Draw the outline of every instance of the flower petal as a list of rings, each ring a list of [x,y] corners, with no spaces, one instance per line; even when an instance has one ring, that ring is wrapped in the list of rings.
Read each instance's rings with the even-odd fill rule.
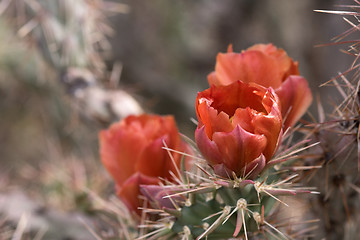
[[[117,186],[118,190],[117,189],[117,194],[128,208],[132,211],[137,211],[135,212],[139,213],[138,207],[141,206],[141,202],[139,198],[140,192],[140,185],[152,185],[157,184],[161,181],[158,178],[150,177],[144,175],[140,173],[135,173],[129,178],[125,181],[121,187]]]
[[[280,80],[284,81],[288,76],[293,75],[298,75],[300,74],[298,70],[298,62],[294,62],[287,54],[283,49],[277,48],[272,44],[257,44],[247,49],[247,51],[254,50],[261,51],[267,55],[268,55],[274,58],[274,61],[277,61],[279,70],[283,73],[282,75],[282,79]]]
[[[265,87],[271,87],[275,89],[277,94],[281,96],[282,110],[282,115],[286,120],[284,125],[285,129],[295,124],[297,120],[301,117],[309,106],[312,100],[311,92],[305,79],[299,76],[298,63],[292,60],[283,49],[277,48],[271,44],[257,44],[240,53],[233,53],[230,45],[227,53],[218,53],[215,71],[208,75],[208,81],[210,85],[225,86],[240,80],[247,83],[255,83]],[[298,79],[293,80],[294,77]]]
[[[172,153],[174,161],[172,161],[167,151],[163,149],[164,143],[171,149],[192,155],[192,150],[190,146],[181,140],[173,117],[143,114],[139,116],[130,116],[118,123],[114,124],[107,130],[102,131],[99,135],[100,139],[100,153],[102,161],[108,171],[115,180],[119,195],[132,210],[134,206],[138,206],[139,184],[156,184],[160,182],[159,177],[174,182],[173,175],[169,175],[171,170],[177,177],[177,173],[176,169],[180,167],[181,155],[177,153]],[[189,166],[190,159],[188,156],[185,160],[185,167]]]
[[[312,100],[312,96],[311,91],[308,86],[307,80],[300,76],[289,76],[285,81],[279,88],[275,90],[275,91],[279,98],[281,103],[281,107],[282,115],[287,117],[284,120],[284,125],[285,129],[294,125],[306,111],[311,104]]]
[[[265,136],[267,140],[267,144],[263,152],[263,153],[268,162],[277,149],[277,147],[278,141],[282,134],[282,125],[281,116],[272,114],[264,115],[262,115],[258,114],[254,116],[253,121],[254,129],[255,127],[254,133],[260,135],[260,134]]]
[[[251,174],[248,177],[248,178],[253,179],[257,177],[264,168],[266,165],[266,159],[262,153],[260,156],[245,166],[245,169],[243,170],[245,173],[245,177],[247,174]]]
[[[213,168],[216,173],[222,176],[232,176],[232,172],[235,172],[237,176],[244,173],[242,171],[245,166],[256,159],[262,154],[268,162],[276,150],[282,134],[282,119],[279,99],[272,88],[267,89],[255,83],[244,83],[241,81],[237,81],[227,86],[212,86],[208,89],[198,94],[196,110],[199,121],[198,127],[195,133],[195,139],[201,153]]]
[[[164,146],[163,141],[168,142],[168,136],[164,136],[159,138],[155,140],[146,146],[139,157],[139,160],[135,164],[135,171],[151,177],[155,177],[160,176],[166,178],[170,176],[169,172],[169,168],[172,164],[171,160],[168,155],[167,151],[163,149]]]
[[[232,170],[238,175],[242,173],[241,170],[249,163],[255,159],[259,157],[263,150],[265,149],[267,140],[266,140],[265,136],[250,133],[241,128],[238,124],[231,133],[217,132],[213,134],[213,140],[216,144],[221,155],[223,163],[227,168]]]
[[[217,145],[215,142],[209,139],[205,131],[205,125],[201,127],[196,129],[195,132],[195,140],[199,149],[204,157],[209,163],[211,165],[219,164],[222,163],[222,157]]]
[[[142,151],[142,146],[144,146],[148,140],[145,137],[142,132],[136,131],[132,131],[133,129],[124,127],[124,123],[116,123],[111,126],[108,130],[104,130],[100,132],[99,136],[100,140],[100,151],[101,159],[104,165],[109,172],[115,180],[118,185],[120,185],[129,177],[135,172],[135,165]],[[128,161],[129,158],[132,161]]]
[[[280,109],[276,101],[277,99],[272,89],[269,89],[266,93],[262,99],[265,110],[266,108],[266,113],[260,112],[260,113],[248,107],[245,109],[237,109],[233,118],[233,125],[239,125],[245,130],[251,133],[259,135],[264,135],[268,141],[263,153],[268,162],[272,156],[277,149],[278,142],[281,135],[282,123],[282,119]]]
[[[208,89],[198,94],[196,101],[196,111],[200,127],[205,125],[207,135],[211,140],[213,132],[229,132],[235,127],[229,120],[229,116],[232,117],[237,109],[249,107],[259,112],[267,112],[263,102],[263,98],[266,91],[264,87],[254,83],[247,84],[240,81],[237,81],[227,86],[212,86]]]
[[[271,86],[275,88],[279,87],[281,85],[283,74],[280,70],[279,63],[269,56],[260,51],[249,50],[241,53],[218,53],[215,69],[216,78],[212,74],[208,76],[208,81],[210,85],[228,85],[235,81],[240,80],[246,82],[253,82],[261,85],[265,87],[269,87]]]
[[[232,119],[232,123],[234,127],[237,125],[241,126],[242,128],[248,132],[253,133],[254,133],[254,129],[253,118],[255,115],[259,114],[258,112],[248,107],[244,109],[242,108],[238,108],[235,113]]]
[[[205,130],[207,135],[209,139],[212,139],[212,136],[213,132],[220,131],[224,131],[228,132],[232,130],[233,128],[229,120],[229,115],[222,111],[219,113],[215,108],[211,107],[211,103],[206,101],[201,100],[205,98],[199,98],[199,96],[198,95],[197,104],[197,113],[199,121],[199,126],[201,126],[205,125]]]

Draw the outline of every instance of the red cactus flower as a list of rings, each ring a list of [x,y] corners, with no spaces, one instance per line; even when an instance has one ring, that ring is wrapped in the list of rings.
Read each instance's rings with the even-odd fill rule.
[[[232,176],[232,171],[238,176],[245,175],[251,172],[251,176],[256,176],[264,167],[274,154],[276,150],[282,134],[282,118],[279,106],[278,98],[271,87],[267,89],[255,83],[244,83],[240,81],[236,81],[226,86],[217,86],[213,85],[208,89],[198,94],[196,101],[196,111],[199,124],[195,133],[195,139],[199,149],[205,158],[214,169],[217,174],[224,176]]]
[[[272,87],[279,98],[281,103],[281,110],[284,121],[284,125],[285,129],[294,125],[305,112],[312,102],[312,95],[307,82],[303,77],[299,76],[298,63],[293,61],[286,53],[283,49],[278,49],[271,44],[257,44],[240,53],[234,53],[230,45],[227,53],[219,53],[217,56],[215,71],[208,75],[208,80],[209,84],[218,86],[223,85],[228,85],[236,81],[240,80],[247,83],[254,82],[267,88]]]
[[[119,122],[114,124],[107,130],[101,131],[99,135],[100,139],[100,153],[102,162],[115,181],[118,195],[128,207],[131,210],[137,210],[141,203],[138,197],[140,193],[139,185],[144,185],[157,184],[160,182],[159,177],[172,181],[174,180],[170,173],[171,170],[177,177],[176,167],[179,167],[182,157],[179,153],[172,154],[176,168],[167,151],[163,149],[163,141],[169,148],[183,152],[189,152],[190,148],[186,143],[181,140],[173,116],[167,116],[147,115],[145,114],[140,116],[130,116]]]

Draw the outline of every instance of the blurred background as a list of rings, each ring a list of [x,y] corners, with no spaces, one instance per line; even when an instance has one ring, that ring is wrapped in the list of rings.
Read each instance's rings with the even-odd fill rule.
[[[94,207],[83,189],[88,189],[105,198],[114,192],[111,180],[102,167],[99,159],[97,133],[119,116],[110,120],[84,113],[75,90],[84,88],[89,85],[112,91],[119,89],[131,95],[146,112],[175,115],[180,131],[192,138],[195,126],[189,119],[195,118],[194,103],[197,92],[207,88],[207,76],[214,68],[217,53],[226,51],[228,45],[233,43],[234,51],[240,51],[258,43],[271,43],[286,50],[288,55],[299,62],[300,72],[308,80],[315,96],[320,94],[323,103],[330,109],[337,96],[328,88],[319,86],[350,66],[354,58],[338,51],[342,46],[315,47],[316,45],[330,42],[332,38],[343,32],[350,27],[340,16],[314,12],[315,9],[339,9],[341,4],[354,4],[349,0],[303,0],[299,1],[279,0],[258,1],[250,0],[185,0],[179,1],[159,0],[143,1],[139,0],[123,1],[81,0],[69,1],[64,8],[57,0],[0,0],[0,206],[0,233],[4,239],[14,234],[19,226],[20,213],[9,217],[9,212],[14,212],[13,208],[21,208],[30,202],[36,202],[36,206],[55,210],[54,216],[66,216],[70,213],[79,212],[87,216]],[[76,60],[63,61],[48,54],[53,47],[43,27],[48,27],[56,32],[67,22],[62,19],[71,14],[75,16],[69,28],[54,37],[54,42],[74,38],[77,42],[67,54]],[[91,75],[80,73],[82,81],[74,81],[70,85],[65,82],[69,75],[69,67],[86,69]],[[7,205],[16,194],[24,195],[24,200],[16,205]],[[65,233],[54,229],[56,237],[44,239],[65,239]],[[69,233],[72,239],[88,238],[78,233]],[[76,38],[79,29],[84,31],[80,37]],[[117,101],[121,108],[127,101]],[[52,20],[47,24],[40,24],[48,18]],[[44,234],[51,233],[49,224]],[[309,111],[316,114],[314,105]],[[56,218],[55,222],[66,222]],[[58,52],[66,52],[64,47]],[[88,28],[97,30],[87,32]]]
[[[241,51],[256,43],[271,43],[286,50],[288,55],[299,62],[301,74],[307,78],[314,92],[327,91],[317,88],[320,84],[337,75],[338,71],[343,71],[353,59],[339,52],[339,46],[315,48],[316,44],[329,43],[331,38],[343,32],[349,26],[338,16],[313,12],[314,9],[334,9],[335,5],[344,4],[346,1],[316,0],[288,1],[284,0],[264,1],[253,1],[249,0],[233,1],[154,1],[145,2],[136,0],[128,3],[130,7],[130,14],[120,14],[110,19],[117,34],[111,38],[113,49],[113,58],[123,64],[123,70],[121,78],[121,84],[127,87],[133,87],[145,99],[145,106],[155,112],[163,114],[174,114],[179,121],[180,126],[187,131],[190,117],[194,117],[194,102],[197,92],[208,87],[206,77],[214,68],[217,52],[226,52],[227,46],[232,43],[235,51]]]

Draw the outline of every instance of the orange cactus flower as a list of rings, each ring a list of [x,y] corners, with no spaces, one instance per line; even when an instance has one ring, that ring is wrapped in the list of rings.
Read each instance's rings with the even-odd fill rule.
[[[271,44],[257,44],[240,53],[234,53],[230,44],[227,53],[219,53],[217,56],[215,71],[208,75],[208,80],[209,84],[218,86],[223,85],[228,85],[236,81],[240,80],[247,83],[254,82],[267,88],[272,87],[279,98],[281,103],[281,110],[284,121],[284,125],[285,129],[295,124],[306,111],[312,101],[312,95],[307,82],[303,77],[299,76],[298,63],[293,61],[286,53],[283,49],[279,49]]]
[[[140,116],[130,116],[119,122],[112,125],[109,129],[101,131],[99,135],[100,141],[100,153],[102,162],[115,181],[118,195],[128,207],[129,209],[138,213],[137,209],[141,203],[138,197],[140,194],[140,185],[151,185],[160,183],[159,177],[172,181],[174,180],[170,173],[172,171],[177,177],[177,171],[175,167],[179,168],[182,157],[180,154],[172,154],[176,166],[174,164],[167,151],[162,148],[165,142],[168,147],[175,150],[183,152],[187,152],[191,151],[189,146],[181,140],[176,124],[172,116],[167,116],[149,115],[145,114]]]
[[[200,151],[208,162],[214,169],[216,173],[222,176],[232,176],[232,171],[238,176],[246,176],[248,173],[250,178],[258,175],[275,152],[282,135],[282,118],[279,104],[279,100],[272,88],[266,88],[254,83],[244,83],[241,81],[237,81],[225,86],[219,86],[213,85],[208,89],[202,92],[198,93],[196,101],[196,111],[199,124],[195,132],[195,140]]]

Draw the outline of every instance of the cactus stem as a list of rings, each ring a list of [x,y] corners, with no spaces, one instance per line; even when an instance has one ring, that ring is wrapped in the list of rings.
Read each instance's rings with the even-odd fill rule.
[[[264,188],[263,184],[265,183],[266,179],[265,179],[261,182],[255,182],[254,187],[257,192],[258,200],[260,204],[260,192],[263,192]]]
[[[230,213],[223,223],[223,224],[230,218],[233,213],[237,212],[237,217],[236,226],[235,230],[233,234],[233,237],[236,237],[239,233],[242,227],[243,226],[244,226],[244,230],[245,238],[247,240],[248,239],[247,234],[246,224],[245,220],[245,216],[244,211],[248,212],[247,206],[247,202],[245,199],[241,198],[237,201],[237,203],[235,209]]]
[[[273,190],[272,186],[264,184],[264,180],[263,182],[255,182],[254,186],[257,192],[259,203],[260,201],[260,193],[265,193],[276,200],[277,201],[283,204],[288,207],[288,206],[289,205],[282,201],[278,198],[271,194],[268,190]],[[282,189],[277,189],[280,190],[284,190]]]
[[[202,228],[205,230],[207,230],[209,227],[210,226],[209,223],[205,222],[202,224]]]
[[[264,224],[271,228],[271,229],[275,231],[279,234],[285,239],[287,239],[289,238],[285,236],[284,233],[283,233],[275,227],[271,225],[271,224],[266,221],[264,221]],[[271,234],[275,237],[278,238],[274,235],[273,235],[271,231],[267,231],[266,229],[267,232]]]
[[[212,192],[206,194],[206,200],[207,202],[213,200],[216,196],[216,192],[210,193]]]
[[[189,197],[188,199],[193,205],[196,201],[196,194],[189,194]]]
[[[202,219],[202,221],[205,221],[215,216],[222,214],[224,211],[225,210],[221,210],[221,211],[214,213]]]
[[[206,185],[198,187],[197,187],[187,190],[172,194],[162,197],[165,198],[169,198],[181,195],[192,193],[205,193],[212,192],[217,189],[219,188],[219,187],[213,184],[208,184],[210,185]]]
[[[136,240],[147,239],[157,239],[157,237],[164,236],[170,233],[171,233],[171,229],[173,225],[173,222],[170,222],[166,223],[150,225],[140,225],[137,227],[142,228],[151,228],[155,227],[159,229],[150,232],[137,238],[136,239]],[[147,238],[150,237],[152,238]]]
[[[232,177],[235,179],[231,180],[233,179],[223,179],[214,181],[215,184],[229,188],[230,187],[235,188],[239,188],[244,187],[249,184],[254,184],[254,181],[245,178],[237,177],[236,175]]]
[[[222,214],[216,219],[214,223],[207,228],[196,240],[199,240],[208,235],[216,229],[229,214],[231,210],[231,207],[227,205],[228,206],[225,206],[223,210],[216,214],[215,215],[216,215],[220,213]],[[213,216],[214,216],[214,214],[208,217],[202,220],[205,220]]]
[[[261,213],[255,212],[252,213],[252,214],[255,221],[257,225],[257,228],[260,229],[260,226],[263,225],[264,221],[264,220],[260,214]]]
[[[190,228],[189,227],[185,225],[183,228],[183,238],[182,236],[181,240],[191,240],[193,239]]]
[[[190,207],[192,204],[191,200],[189,199],[188,198],[185,202],[185,206],[188,207]]]
[[[176,217],[180,217],[181,215],[181,211],[177,209],[174,209],[164,208],[163,211],[171,215]]]
[[[236,237],[239,233],[242,227],[242,224],[244,227],[244,231],[245,239],[248,240],[247,234],[247,230],[246,226],[244,210],[245,209],[241,208],[239,210],[238,208],[237,216],[236,227],[234,232],[233,237]]]
[[[258,229],[264,225],[268,226],[270,228],[275,231],[279,234],[285,239],[287,239],[289,238],[285,236],[284,233],[283,233],[275,227],[266,221],[265,222],[264,215],[264,204],[261,209],[261,214],[257,212],[253,212],[250,210],[248,210],[252,215],[257,225]],[[279,239],[274,233],[269,230],[265,228],[263,228],[263,230],[272,235],[274,238]],[[314,222],[314,220],[312,220],[308,222]]]
[[[237,201],[237,202],[236,206],[233,211],[229,214],[223,222],[222,224],[225,224],[232,215],[240,209],[247,209],[247,201],[245,199],[241,198]]]

